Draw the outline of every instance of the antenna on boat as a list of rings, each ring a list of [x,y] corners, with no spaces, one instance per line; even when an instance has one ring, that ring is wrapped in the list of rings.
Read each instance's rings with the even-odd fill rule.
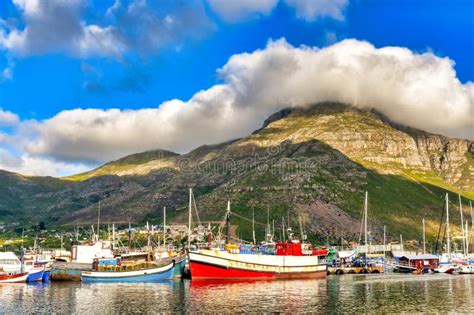
[[[101,203],[99,199],[98,211],[97,226],[97,241],[99,241],[100,223],[100,217]]]
[[[163,207],[163,247],[166,248],[166,207]]]

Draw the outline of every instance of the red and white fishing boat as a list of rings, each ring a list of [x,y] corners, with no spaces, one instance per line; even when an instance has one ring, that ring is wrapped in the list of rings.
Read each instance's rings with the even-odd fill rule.
[[[28,278],[28,273],[20,273],[14,274],[0,273],[0,284],[3,283],[17,283],[26,282],[27,276]]]
[[[326,262],[320,258],[327,255],[327,250],[311,250],[309,244],[305,244],[289,242],[281,242],[274,245],[275,251],[273,254],[267,247],[262,251],[258,253],[252,253],[238,245],[227,245],[225,250],[215,249],[200,250],[189,252],[189,259],[192,280],[203,279],[250,279],[254,280],[263,279],[309,279],[322,278],[326,277],[327,271]]]
[[[221,245],[219,236],[216,248],[200,249],[189,252],[189,267],[192,280],[207,279],[263,280],[278,279],[304,279],[325,278],[327,274],[326,258],[328,250],[313,250],[311,244],[302,243],[292,238],[291,227],[287,231],[288,241],[273,243],[273,233],[269,233],[271,229],[267,221],[267,241],[261,245],[256,245],[254,219],[252,219],[253,233],[253,245],[245,244],[230,244],[230,214],[230,202],[228,202],[226,216],[219,229],[220,236],[225,222],[227,232],[225,246]],[[190,192],[188,249],[190,247],[191,233],[192,189]],[[300,220],[301,239],[306,239]],[[211,243],[212,233],[210,233],[209,246]]]

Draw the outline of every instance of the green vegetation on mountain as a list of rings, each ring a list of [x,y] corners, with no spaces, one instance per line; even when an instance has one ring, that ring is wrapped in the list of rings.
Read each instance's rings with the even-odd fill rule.
[[[8,185],[0,184],[0,211],[13,220],[47,220],[56,224],[90,223],[95,221],[100,200],[102,221],[121,222],[150,220],[161,221],[162,209],[166,205],[173,222],[187,222],[188,188],[193,186],[201,220],[215,223],[223,219],[227,201],[231,199],[234,216],[231,221],[239,226],[236,234],[250,238],[251,224],[239,216],[250,218],[255,214],[258,230],[258,238],[262,239],[268,211],[271,223],[275,223],[278,232],[283,216],[288,225],[288,215],[292,229],[298,231],[298,214],[303,218],[305,228],[313,239],[337,241],[341,238],[357,240],[360,233],[360,217],[365,190],[369,192],[369,217],[370,229],[375,238],[380,238],[385,224],[389,235],[396,238],[402,233],[406,239],[421,239],[421,218],[426,219],[431,240],[437,234],[446,192],[450,194],[452,210],[452,230],[459,235],[459,215],[457,194],[461,194],[466,217],[470,217],[468,199],[474,197],[474,146],[472,141],[448,138],[393,124],[380,114],[368,111],[362,111],[343,104],[324,103],[304,109],[287,109],[273,115],[265,122],[263,127],[247,137],[223,144],[200,147],[190,153],[181,155],[159,150],[135,154],[107,164],[89,172],[61,179],[48,179],[41,185],[37,179],[13,176]],[[19,188],[25,180],[34,188],[29,190]],[[7,192],[12,189],[18,193],[12,197]]]

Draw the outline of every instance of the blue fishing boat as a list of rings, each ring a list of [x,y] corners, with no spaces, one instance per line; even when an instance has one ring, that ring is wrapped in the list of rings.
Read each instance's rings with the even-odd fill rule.
[[[39,269],[37,268],[33,268],[28,271],[28,275],[26,281],[29,282],[41,282],[43,278],[44,272],[44,268]]]
[[[173,275],[175,263],[173,262],[163,266],[158,266],[151,268],[147,268],[135,270],[123,270],[121,266],[113,266],[106,270],[101,271],[97,270],[93,271],[85,271],[81,272],[81,281],[86,282],[130,282],[134,283],[139,282],[154,282],[173,279]]]
[[[43,273],[42,280],[43,283],[47,283],[49,282],[51,270],[49,269],[45,269]]]

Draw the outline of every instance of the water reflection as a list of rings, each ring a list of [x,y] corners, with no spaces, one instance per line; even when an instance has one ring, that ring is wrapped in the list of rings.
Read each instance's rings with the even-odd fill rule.
[[[394,313],[405,312],[445,312],[452,311],[468,313],[474,313],[473,291],[474,277],[469,275],[410,275],[389,274],[385,275],[355,275],[331,276],[326,280],[256,281],[229,282],[223,281],[206,282],[202,281],[169,282],[146,284],[98,284],[58,283],[26,285],[22,284],[8,284],[0,285],[0,313],[36,313],[43,312],[89,314],[178,312],[268,312],[272,311],[285,312],[375,312]]]

